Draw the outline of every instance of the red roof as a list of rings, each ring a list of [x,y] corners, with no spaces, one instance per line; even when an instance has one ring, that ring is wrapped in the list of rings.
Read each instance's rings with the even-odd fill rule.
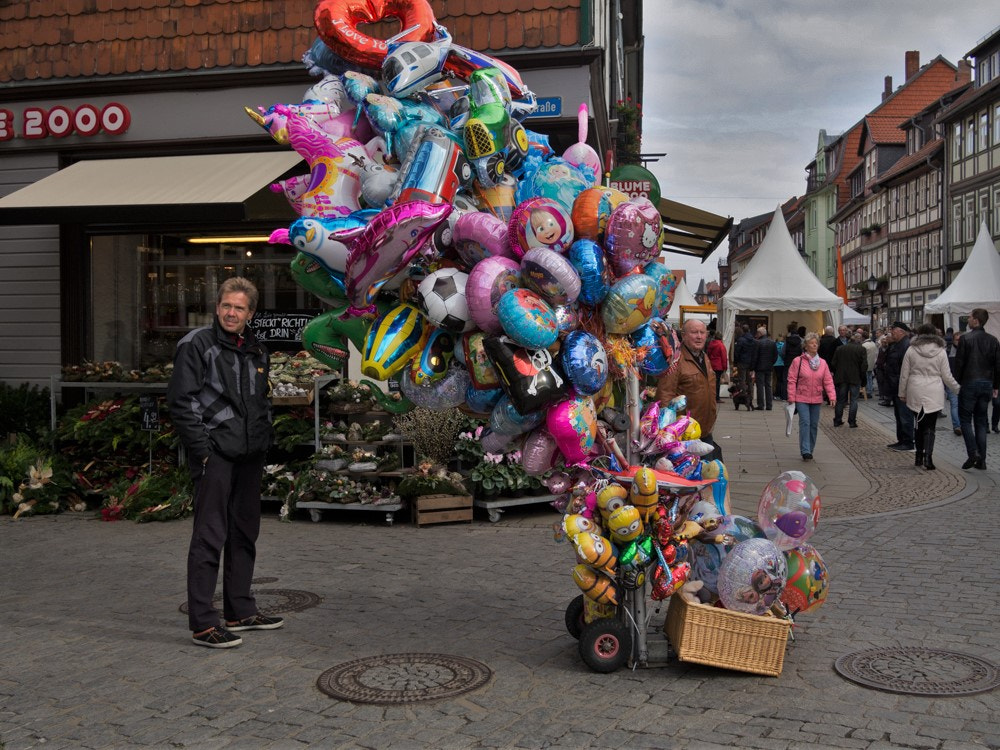
[[[870,112],[868,116],[889,117],[895,118],[897,126],[950,91],[960,86],[964,86],[965,82],[956,81],[956,67],[939,55],[923,66],[913,77]],[[841,162],[833,183],[837,186],[837,211],[843,208],[851,199],[848,178],[862,159],[858,154],[863,118],[844,135],[845,142]]]
[[[158,73],[295,64],[317,36],[313,23],[314,0],[115,0],[27,0],[0,3],[0,84],[116,74]],[[436,19],[448,28],[457,43],[481,51],[570,47],[579,45],[580,8],[582,0],[430,0]],[[396,22],[387,22],[384,34],[376,32],[372,35],[388,37],[399,30]]]
[[[865,118],[865,125],[868,131],[868,138],[873,144],[880,145],[905,144],[906,140],[905,132],[899,127],[900,123],[898,117],[875,116],[870,115]]]

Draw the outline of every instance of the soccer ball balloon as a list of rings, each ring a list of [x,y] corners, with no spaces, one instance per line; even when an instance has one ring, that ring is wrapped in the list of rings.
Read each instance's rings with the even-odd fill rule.
[[[417,301],[431,323],[454,333],[460,333],[472,330],[476,326],[470,317],[466,297],[466,286],[469,275],[455,268],[443,268],[429,274],[419,285],[417,291]]]

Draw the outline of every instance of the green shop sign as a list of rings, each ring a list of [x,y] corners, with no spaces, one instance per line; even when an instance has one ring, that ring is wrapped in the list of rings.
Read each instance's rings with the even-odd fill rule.
[[[610,186],[626,194],[631,198],[640,197],[647,197],[655,206],[661,198],[660,187],[656,178],[650,171],[638,165],[621,165],[613,170],[610,177]]]

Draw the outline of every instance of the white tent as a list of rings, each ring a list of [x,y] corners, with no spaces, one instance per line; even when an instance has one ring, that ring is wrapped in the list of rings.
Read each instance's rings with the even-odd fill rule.
[[[674,297],[670,308],[664,318],[669,323],[679,325],[680,321],[680,310],[681,306],[696,306],[699,304],[689,289],[684,278],[682,277],[674,291]]]
[[[843,324],[851,326],[864,325],[869,325],[871,321],[869,316],[861,313],[855,310],[845,303],[843,306],[842,317]]]
[[[983,222],[972,251],[959,273],[943,293],[924,307],[925,318],[935,314],[944,314],[944,327],[959,330],[959,316],[967,316],[974,308],[985,308],[991,315],[984,329],[1000,338],[1000,258],[985,222]]]
[[[762,314],[768,315],[772,332],[782,333],[785,325],[793,319],[810,330],[817,330],[825,325],[840,326],[845,305],[842,299],[822,285],[796,250],[779,207],[775,213],[765,238],[748,264],[721,299],[719,305],[719,318],[724,341],[728,346],[733,340],[736,314]]]

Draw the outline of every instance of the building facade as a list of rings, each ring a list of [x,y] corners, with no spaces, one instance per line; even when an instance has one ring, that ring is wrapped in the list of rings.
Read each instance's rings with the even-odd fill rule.
[[[906,81],[894,92],[888,77],[882,103],[865,116],[858,125],[854,166],[845,172],[846,201],[838,201],[838,209],[831,218],[849,292],[849,299],[874,316],[875,325],[896,319],[911,323],[920,320],[922,305],[939,280],[928,267],[935,247],[940,248],[939,196],[928,196],[934,180],[925,175],[914,178],[924,191],[920,198],[908,191],[908,183],[897,184],[902,168],[896,169],[901,160],[922,150],[925,139],[933,140],[933,133],[927,133],[929,117],[915,118],[920,112],[939,106],[944,96],[955,95],[967,84],[968,67],[956,66],[939,56],[921,68],[917,51],[908,51],[905,58]],[[877,296],[867,291],[867,280],[873,277],[880,282]],[[889,186],[896,189],[891,196]]]
[[[955,277],[972,250],[980,225],[985,221],[995,242],[1000,240],[1000,26],[980,41],[966,56],[975,62],[975,76],[972,86],[939,114],[936,123],[942,130],[944,175],[946,184],[945,243],[943,282],[945,287]]]

